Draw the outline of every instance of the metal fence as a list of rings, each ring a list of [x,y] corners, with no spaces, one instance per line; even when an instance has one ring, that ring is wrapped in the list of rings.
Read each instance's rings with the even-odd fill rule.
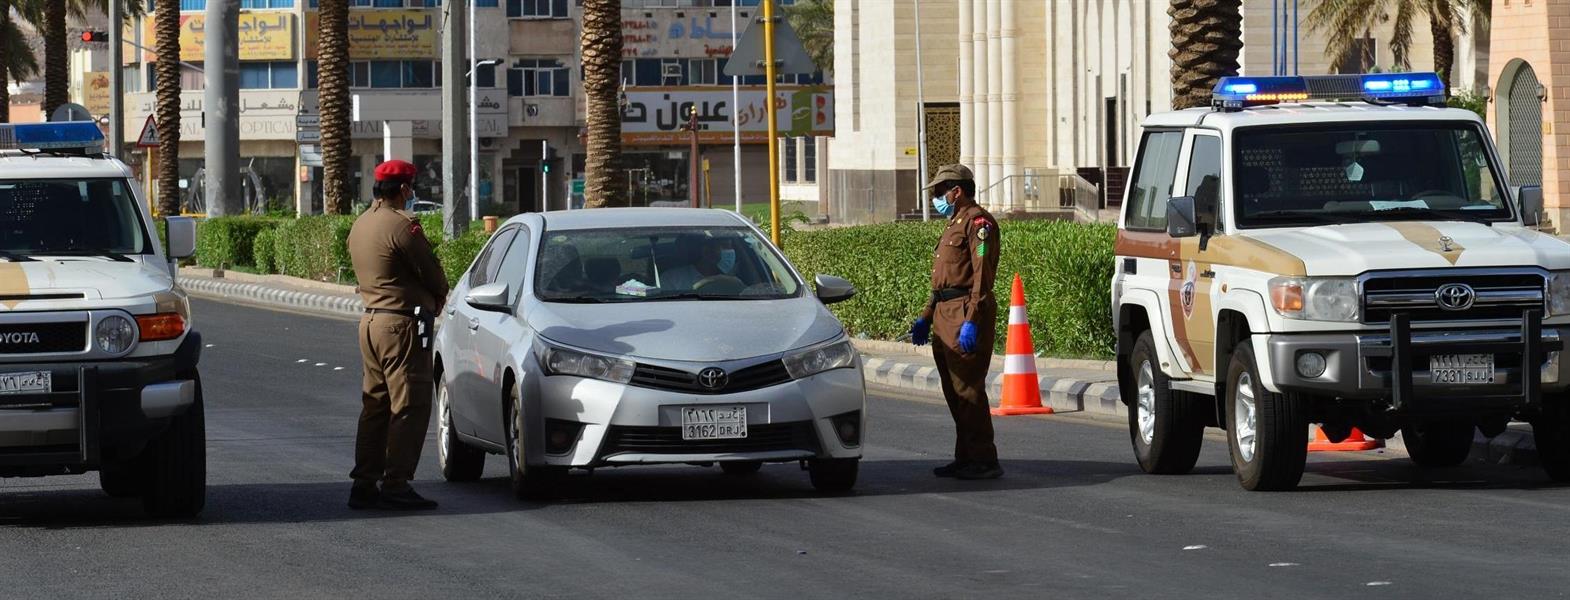
[[[977,201],[990,211],[999,213],[1020,212],[1035,213],[1058,212],[1071,209],[1079,220],[1104,220],[1103,214],[1106,207],[1098,187],[1077,174],[1042,174],[1029,173],[1005,178],[978,192]]]

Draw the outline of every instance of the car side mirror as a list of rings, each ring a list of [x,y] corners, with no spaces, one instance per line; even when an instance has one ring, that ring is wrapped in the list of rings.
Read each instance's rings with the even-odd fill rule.
[[[1191,196],[1173,197],[1167,203],[1167,231],[1169,236],[1175,238],[1186,238],[1198,235],[1199,231],[1195,198]]]
[[[472,288],[465,298],[465,302],[473,308],[484,311],[510,313],[512,308],[509,301],[509,286],[505,283],[491,283]]]
[[[842,278],[830,275],[819,274],[814,279],[817,297],[825,304],[833,304],[851,299],[856,293],[856,289],[852,283]]]
[[[1541,224],[1543,216],[1543,194],[1541,186],[1522,186],[1519,190],[1518,195],[1523,224],[1529,227],[1535,227]]]
[[[196,244],[196,224],[194,219],[189,217],[166,217],[166,255],[171,260],[178,260],[188,258],[194,255]]]

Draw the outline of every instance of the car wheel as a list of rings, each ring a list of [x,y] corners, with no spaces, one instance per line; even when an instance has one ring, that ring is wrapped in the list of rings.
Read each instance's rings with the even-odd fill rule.
[[[1228,435],[1234,469],[1242,487],[1252,491],[1293,490],[1301,480],[1307,456],[1308,430],[1306,403],[1300,395],[1272,393],[1266,390],[1260,377],[1251,344],[1245,339],[1236,349],[1228,372],[1225,403],[1229,421]]]
[[[99,478],[101,489],[109,496],[113,498],[130,498],[139,497],[142,492],[142,486],[145,470],[140,461],[134,459],[103,464],[99,471]]]
[[[1190,395],[1170,390],[1167,376],[1160,370],[1152,335],[1147,331],[1140,336],[1130,357],[1134,376],[1133,395],[1128,409],[1130,435],[1138,464],[1148,474],[1184,474],[1190,472],[1196,463],[1202,446],[1205,423],[1199,404]]]
[[[808,464],[810,480],[815,489],[821,492],[832,493],[841,493],[849,491],[854,488],[859,474],[859,459],[812,459]]]
[[[522,409],[521,391],[514,385],[506,421],[507,431],[507,451],[512,490],[516,498],[523,500],[543,500],[550,499],[567,472],[564,468],[548,466],[531,466],[527,464],[526,426],[525,421],[527,417]]]
[[[720,465],[722,470],[726,475],[735,477],[746,476],[758,473],[761,469],[762,463],[758,461],[734,461],[732,462],[721,462]]]
[[[1570,482],[1570,410],[1560,407],[1554,407],[1547,410],[1530,421],[1533,431],[1535,445],[1540,463],[1552,481],[1563,483]]]
[[[184,413],[173,418],[167,430],[149,443],[142,457],[146,467],[142,499],[146,513],[157,518],[186,518],[199,514],[205,505],[206,460],[204,403],[200,378],[193,374],[188,377],[196,381],[196,400]]]
[[[1431,468],[1451,467],[1463,463],[1469,455],[1473,446],[1475,426],[1469,422],[1441,421],[1415,424],[1402,428],[1401,432],[1404,444],[1412,461],[1420,467]]]
[[[484,451],[467,444],[460,439],[453,424],[451,399],[449,387],[439,374],[436,393],[438,409],[438,458],[443,478],[450,482],[468,482],[477,480],[482,476],[485,459]]]

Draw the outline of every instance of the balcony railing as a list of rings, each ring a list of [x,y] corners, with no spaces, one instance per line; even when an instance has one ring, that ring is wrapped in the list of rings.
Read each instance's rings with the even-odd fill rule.
[[[1069,209],[1081,214],[1081,219],[1100,220],[1100,213],[1105,207],[1098,187],[1076,174],[1042,174],[1029,173],[1007,177],[978,192],[977,201],[991,211],[998,213],[1025,212],[1030,213],[1056,212]]]

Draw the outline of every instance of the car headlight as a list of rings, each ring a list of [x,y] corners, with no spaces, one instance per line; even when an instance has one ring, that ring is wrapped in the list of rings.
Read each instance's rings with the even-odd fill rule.
[[[1559,271],[1550,274],[1548,289],[1547,313],[1551,316],[1561,316],[1570,315],[1570,271]]]
[[[1288,318],[1314,321],[1355,322],[1360,319],[1360,299],[1356,280],[1349,278],[1318,278],[1285,277],[1272,279],[1270,283],[1272,305],[1278,314]]]
[[[125,317],[111,315],[103,319],[96,325],[94,338],[98,349],[103,353],[118,355],[128,351],[137,338],[136,330],[131,321]]]
[[[800,379],[830,370],[854,366],[857,356],[856,351],[849,340],[839,342],[807,350],[784,357],[783,362],[789,375],[794,379]]]
[[[565,349],[547,346],[542,349],[541,361],[548,375],[565,375],[596,379],[622,384],[628,383],[631,379],[636,367],[635,363],[625,360],[583,353]]]

